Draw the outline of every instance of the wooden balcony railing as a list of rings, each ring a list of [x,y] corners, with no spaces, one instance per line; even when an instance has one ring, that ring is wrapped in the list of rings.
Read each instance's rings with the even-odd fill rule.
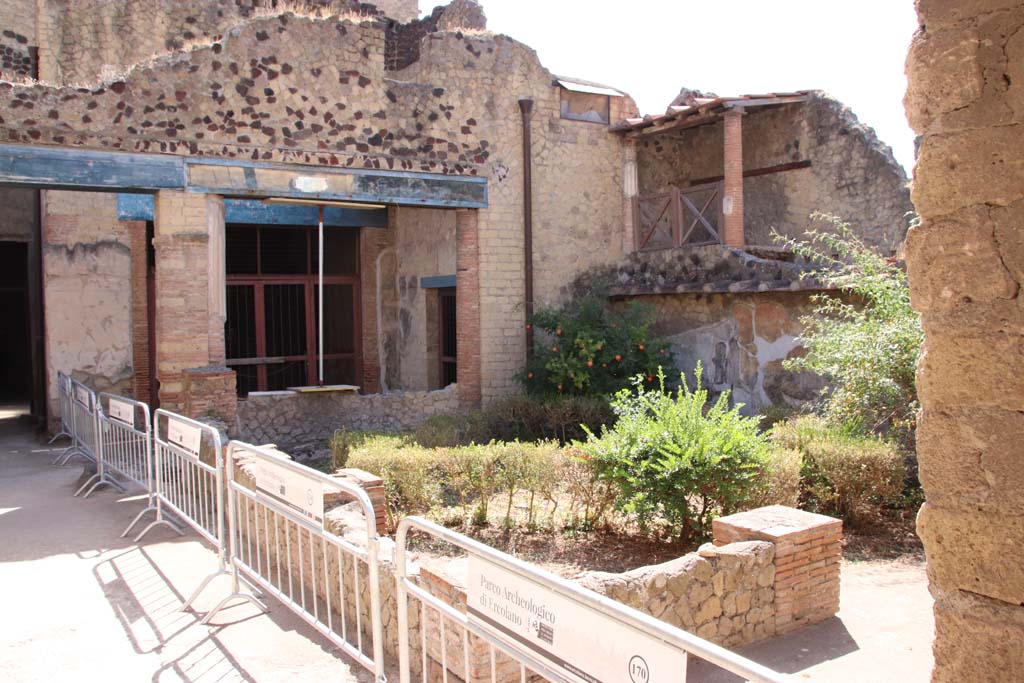
[[[686,246],[695,246],[720,243],[722,182],[682,188],[673,187],[667,192],[649,195],[640,195],[634,201],[637,250],[650,250]]]

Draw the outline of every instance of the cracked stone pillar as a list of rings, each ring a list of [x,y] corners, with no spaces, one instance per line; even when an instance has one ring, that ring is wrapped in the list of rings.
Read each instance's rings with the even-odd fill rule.
[[[919,26],[907,62],[908,90],[905,102],[910,124],[921,137],[912,198],[923,222],[908,233],[907,259],[913,305],[921,312],[926,339],[917,374],[922,409],[917,438],[920,475],[927,501],[918,516],[918,531],[925,545],[936,626],[934,682],[1019,680],[1024,672],[1024,565],[1020,560],[1024,536],[1024,322],[1020,284],[1024,278],[1024,7],[1020,2],[918,0]]]
[[[216,417],[233,426],[237,403],[234,372],[225,366],[224,323],[225,319],[224,230],[223,200],[218,196],[172,191],[161,191],[156,196],[154,212],[156,265],[156,342],[157,374],[161,407],[195,417]]]

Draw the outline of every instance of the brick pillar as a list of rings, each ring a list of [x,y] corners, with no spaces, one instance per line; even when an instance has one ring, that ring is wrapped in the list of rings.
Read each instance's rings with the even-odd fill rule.
[[[757,540],[771,541],[775,546],[774,608],[776,633],[780,635],[830,618],[839,611],[842,524],[840,520],[779,505],[775,505],[727,516],[713,521],[714,545]]]
[[[223,212],[221,197],[174,191],[160,191],[155,199],[156,305],[157,373],[161,406],[194,417],[212,416],[233,423],[237,404],[234,373],[224,366],[223,308],[218,309],[223,299]]]
[[[626,138],[624,142],[623,187],[623,229],[622,240],[624,253],[628,254],[636,250],[636,220],[638,189],[637,153],[635,140]]]
[[[130,241],[131,257],[131,335],[133,376],[132,381],[132,395],[137,399],[148,403],[150,398],[149,336],[148,304],[146,223],[141,221],[125,222]]]
[[[457,266],[456,297],[457,345],[457,379],[459,402],[464,407],[478,407],[482,401],[481,367],[479,244],[478,211],[471,209],[459,209],[456,214]]]
[[[393,268],[389,267],[394,256],[392,246],[398,219],[398,207],[388,206],[387,229],[373,228],[362,228],[360,232],[360,268],[361,350],[362,372],[359,380],[362,393],[377,393],[387,390],[388,385],[385,376],[388,370],[387,341],[394,337],[397,318]],[[396,363],[398,359],[389,359]]]
[[[724,155],[723,210],[724,223],[722,227],[722,242],[730,246],[743,247],[745,242],[743,182],[742,121],[743,111],[739,109],[731,109],[724,114]]]
[[[346,480],[362,488],[368,495],[373,506],[376,528],[379,535],[384,536],[388,534],[387,521],[387,504],[385,487],[382,478],[376,475],[357,468],[343,468],[332,474],[336,478]]]

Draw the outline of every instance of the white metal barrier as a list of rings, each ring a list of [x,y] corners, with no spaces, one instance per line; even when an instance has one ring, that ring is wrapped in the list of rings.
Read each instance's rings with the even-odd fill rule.
[[[397,534],[398,628],[400,683],[412,683],[412,647],[418,648],[420,676],[422,683],[449,682],[449,670],[464,683],[524,683],[537,675],[557,683],[685,683],[687,656],[692,655],[755,683],[783,683],[791,679],[694,635],[420,517],[407,517],[400,523]],[[406,542],[413,529],[463,549],[468,555],[467,610],[462,612],[409,579]],[[413,643],[410,622],[410,598],[419,602],[418,643]]]
[[[218,559],[218,569],[205,578],[181,608],[186,610],[215,577],[229,573],[225,544],[224,507],[224,465],[222,444],[219,432],[211,426],[158,408],[154,414],[152,423],[154,502],[157,518],[135,537],[136,543],[157,525],[166,524],[181,533],[180,529],[164,515],[169,512],[192,528],[215,547]]]
[[[92,462],[97,462],[96,449],[96,397],[94,392],[82,383],[70,378],[70,421],[72,437],[72,444],[60,454],[53,464],[62,466],[67,464],[75,455],[79,455]]]
[[[96,416],[97,432],[97,473],[81,487],[77,493],[85,492],[83,497],[87,497],[100,486],[106,484],[123,491],[122,485],[115,477],[132,482],[146,490],[148,505],[132,521],[120,536],[124,537],[148,512],[156,512],[158,520],[163,518],[156,495],[153,478],[152,443],[152,426],[149,406],[143,402],[107,393],[100,393],[97,398]]]
[[[255,598],[239,591],[239,575],[282,601],[293,612],[370,671],[382,682],[386,681],[383,663],[383,636],[378,556],[379,545],[374,508],[366,492],[354,484],[343,482],[295,462],[266,447],[230,441],[227,457],[229,552],[235,590],[202,619],[206,624],[230,601],[243,598],[263,607]],[[326,530],[324,524],[324,497],[345,497],[357,502],[366,520],[366,548],[360,547]],[[363,632],[368,619],[370,623],[369,644],[365,643]],[[364,585],[369,595],[369,605],[361,595]]]
[[[63,436],[65,436],[72,439],[72,446],[74,437],[72,430],[72,425],[71,416],[72,412],[71,401],[71,379],[62,372],[58,372],[57,376],[58,392],[59,428],[56,434],[50,439],[49,444],[53,443]]]

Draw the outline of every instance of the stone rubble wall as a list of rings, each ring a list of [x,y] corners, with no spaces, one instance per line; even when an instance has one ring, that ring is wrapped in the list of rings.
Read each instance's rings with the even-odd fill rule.
[[[718,644],[731,648],[775,636],[774,590],[775,567],[773,563],[776,548],[769,542],[751,541],[719,546],[707,544],[697,552],[657,565],[643,567],[620,574],[589,572],[580,580],[581,585]]]
[[[921,0],[916,4],[920,23],[907,60],[908,89],[905,102],[910,124],[921,138],[912,197],[923,222],[908,234],[907,259],[912,304],[921,314],[926,339],[918,370],[918,387],[922,407],[917,434],[917,450],[926,502],[917,519],[927,556],[930,590],[935,600],[934,683],[1020,679],[1024,661],[1024,566],[1016,549],[1024,547],[1024,459],[1020,458],[1024,429],[1024,311],[1020,289],[1024,278],[1024,5],[1018,0]]]
[[[849,222],[855,234],[887,254],[896,252],[904,238],[909,222],[908,212],[912,211],[906,174],[893,157],[891,150],[879,141],[871,128],[860,123],[848,107],[824,94],[814,94],[808,102],[767,109],[750,108],[742,119],[744,170],[752,170],[800,161],[810,161],[813,166],[744,179],[744,219],[747,244],[763,246],[775,245],[772,229],[788,238],[799,238],[812,226],[809,216],[815,211],[834,214]],[[723,175],[723,125],[718,123],[640,141],[637,151],[639,190],[641,195],[660,192],[672,186],[685,187],[692,181]]]
[[[240,440],[255,444],[270,443],[296,455],[321,454],[327,449],[330,437],[338,429],[357,431],[401,431],[413,429],[431,415],[454,412],[458,409],[457,386],[451,385],[443,390],[431,391],[396,391],[378,394],[360,395],[353,392],[303,393],[287,391],[250,393],[247,398],[238,401],[236,432]]]

